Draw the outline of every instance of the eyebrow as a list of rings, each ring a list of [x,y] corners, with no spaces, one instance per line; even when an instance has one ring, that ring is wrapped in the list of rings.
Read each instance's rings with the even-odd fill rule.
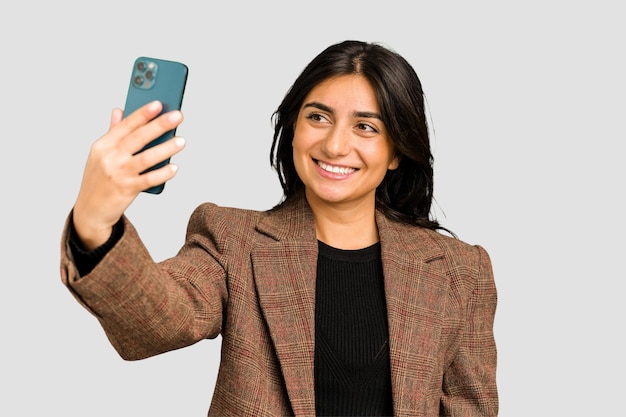
[[[353,117],[362,118],[374,118],[378,119],[382,121],[382,117],[379,113],[373,112],[359,111],[353,112]],[[317,102],[311,102],[304,104],[303,108],[314,107],[332,114],[334,114],[334,110],[330,107],[324,104]]]

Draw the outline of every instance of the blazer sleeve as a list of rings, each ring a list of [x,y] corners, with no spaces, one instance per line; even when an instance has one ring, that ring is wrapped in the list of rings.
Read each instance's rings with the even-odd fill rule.
[[[470,269],[475,276],[474,284],[469,300],[465,325],[460,346],[454,359],[444,373],[440,416],[498,416],[498,395],[496,385],[496,349],[493,328],[497,299],[497,295],[490,258],[485,250],[478,245],[473,248],[477,254],[477,267]]]
[[[78,301],[98,319],[113,347],[125,360],[137,360],[190,345],[202,339],[216,337],[221,330],[224,307],[227,301],[225,256],[213,243],[217,240],[206,238],[209,233],[206,219],[197,219],[201,215],[195,212],[189,222],[197,226],[192,230],[188,229],[186,243],[177,256],[159,263],[153,261],[136,230],[127,218],[123,216],[124,234],[90,273],[81,277],[73,259],[69,241],[69,217],[64,228],[61,247],[61,279]]]

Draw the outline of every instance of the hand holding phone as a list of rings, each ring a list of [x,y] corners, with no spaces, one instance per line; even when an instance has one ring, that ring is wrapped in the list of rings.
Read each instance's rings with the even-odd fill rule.
[[[155,150],[150,158],[150,162],[142,163],[135,158],[137,148],[143,150],[165,141],[174,136],[175,130],[182,120],[182,114],[173,111],[169,116],[158,117],[163,113],[180,108],[186,80],[187,68],[182,64],[147,58],[138,58],[134,64],[125,109],[113,109],[109,130],[92,145],[84,171],[80,189],[73,208],[72,217],[74,228],[86,249],[91,250],[103,244],[109,237],[113,226],[140,192],[158,193],[163,190],[163,184],[152,187],[155,181],[148,182],[143,175],[137,176],[137,170],[149,171],[159,166],[164,166],[169,163],[169,158],[184,147],[184,141],[169,142],[160,152]],[[162,170],[157,174],[163,183],[174,176],[175,170]],[[147,132],[152,131],[157,138],[145,145],[148,138],[134,133],[142,131]],[[146,164],[158,163],[152,168],[145,169]],[[160,158],[166,159],[158,164]]]
[[[149,102],[156,100],[161,101],[163,107],[160,114],[181,109],[188,73],[188,69],[186,65],[179,62],[147,57],[139,57],[134,62],[124,110],[125,117]],[[173,129],[155,139],[143,148],[139,152],[161,143],[173,137],[176,129]],[[146,189],[144,192],[155,194],[163,192],[165,184],[160,185]],[[169,158],[150,168],[144,172],[159,168],[169,163]]]

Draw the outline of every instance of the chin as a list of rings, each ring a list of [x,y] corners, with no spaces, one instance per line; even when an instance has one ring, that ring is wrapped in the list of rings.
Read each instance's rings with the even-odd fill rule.
[[[307,194],[310,199],[331,203],[338,203],[343,201],[346,197],[345,193],[338,192],[334,190],[313,190],[308,187]]]

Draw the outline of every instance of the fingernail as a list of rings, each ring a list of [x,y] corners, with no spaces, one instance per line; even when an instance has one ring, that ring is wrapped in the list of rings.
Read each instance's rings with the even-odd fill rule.
[[[170,121],[175,122],[181,119],[182,116],[180,112],[178,111],[172,111],[174,112],[170,112],[168,117]]]
[[[175,144],[179,147],[183,147],[185,144],[185,139],[181,137],[176,137],[175,140]]]

